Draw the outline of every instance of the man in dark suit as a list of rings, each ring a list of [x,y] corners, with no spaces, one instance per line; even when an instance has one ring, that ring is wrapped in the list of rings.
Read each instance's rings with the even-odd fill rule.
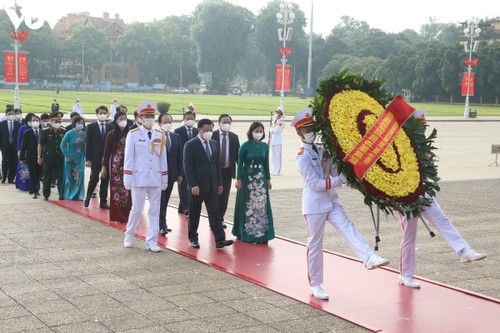
[[[21,123],[15,120],[15,113],[13,108],[9,107],[5,110],[6,119],[0,122],[0,148],[2,152],[2,183],[8,182],[9,183],[14,183],[15,176],[16,176],[18,160],[17,151],[17,139],[20,126],[21,128]]]
[[[58,112],[59,110],[59,103],[55,100],[57,99],[53,99],[53,102],[51,106],[51,111],[54,112]]]
[[[113,125],[106,123],[108,116],[108,110],[106,106],[99,106],[96,110],[97,121],[88,125],[86,129],[86,166],[91,168],[90,179],[88,185],[86,198],[84,201],[84,206],[88,207],[93,193],[99,180],[99,178],[101,181],[99,193],[100,201],[100,208],[109,209],[107,201],[109,178],[109,173],[103,179],[99,177],[101,170],[101,166],[104,149],[106,134],[113,129]]]
[[[181,142],[182,147],[184,147],[185,143],[198,135],[198,130],[194,127],[195,121],[195,113],[191,111],[186,111],[183,115],[183,126],[179,127],[173,131],[180,136]],[[189,214],[189,192],[187,189],[187,180],[184,175],[184,171],[182,170],[183,181],[178,184],[179,201],[178,212],[187,215]]]
[[[181,183],[183,179],[182,172],[183,167],[182,154],[182,149],[180,136],[178,134],[171,132],[171,130],[173,119],[170,114],[160,114],[158,120],[159,124],[166,136],[166,145],[168,172],[169,170],[168,185],[166,190],[162,191],[161,196],[160,211],[159,222],[160,234],[165,235],[172,230],[167,227],[166,214],[167,206],[171,195],[174,183]]]
[[[130,126],[129,127],[130,130],[137,128],[142,125],[142,118],[140,118],[138,113],[136,109],[133,114],[134,116],[134,120]]]
[[[30,176],[30,193],[35,200],[39,195],[38,189],[40,181],[41,171],[41,166],[37,163],[38,143],[40,135],[40,118],[35,115],[31,119],[32,127],[24,132],[21,143],[20,157],[19,158],[21,163],[25,163],[28,168]]]
[[[224,230],[218,214],[218,196],[223,192],[220,165],[220,159],[219,148],[216,142],[211,139],[214,125],[212,121],[208,119],[201,119],[198,123],[198,136],[184,144],[183,161],[185,176],[187,179],[188,188],[191,193],[189,213],[188,236],[190,243],[193,248],[200,248],[197,230],[198,228],[202,204],[204,202],[207,210],[210,227],[214,235],[216,243],[216,248],[222,248],[233,244],[233,240],[226,240]]]
[[[219,216],[224,228],[226,228],[226,224],[224,222],[224,216],[227,210],[229,194],[231,189],[232,181],[236,176],[236,166],[238,158],[238,152],[240,145],[238,136],[234,133],[230,131],[232,120],[232,118],[227,114],[220,115],[218,120],[219,126],[219,130],[214,131],[212,139],[219,143],[221,160],[220,162],[221,166],[221,171],[223,186],[223,191],[219,198]]]

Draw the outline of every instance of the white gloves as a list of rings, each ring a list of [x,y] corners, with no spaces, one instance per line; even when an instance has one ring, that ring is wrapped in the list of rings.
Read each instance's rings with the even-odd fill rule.
[[[132,183],[124,183],[124,186],[126,190],[131,190],[132,186]]]

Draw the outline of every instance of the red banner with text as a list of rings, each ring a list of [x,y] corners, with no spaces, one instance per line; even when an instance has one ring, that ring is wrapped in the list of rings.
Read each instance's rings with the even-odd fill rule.
[[[277,91],[281,91],[282,87],[283,71],[283,66],[281,65],[276,65],[276,81],[275,90]],[[290,82],[291,66],[285,66],[284,79],[284,91],[290,91]]]
[[[474,96],[474,82],[475,74],[473,73],[470,74],[470,77],[469,86],[467,82],[468,74],[469,73],[464,73],[463,76],[462,81],[461,92],[462,96],[466,96],[467,94],[467,88],[469,92],[468,95],[470,96]]]
[[[16,83],[15,62],[15,53],[12,51],[5,51],[4,54],[4,73],[5,79],[4,79],[6,83]],[[18,83],[29,83],[28,76],[28,72],[27,53],[18,53]]]

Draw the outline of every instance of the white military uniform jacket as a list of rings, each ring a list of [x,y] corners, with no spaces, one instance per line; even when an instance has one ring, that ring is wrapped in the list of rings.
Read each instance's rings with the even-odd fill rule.
[[[304,215],[311,214],[327,213],[334,209],[334,203],[339,204],[338,195],[334,188],[343,186],[343,184],[333,163],[329,160],[323,162],[322,156],[324,151],[317,146],[318,152],[315,152],[312,144],[303,143],[296,156],[296,167],[303,177],[303,186],[302,211]]]
[[[270,141],[270,145],[281,145],[283,141],[282,136],[283,129],[285,124],[283,117],[278,119],[274,119],[271,125],[270,130],[271,136]]]
[[[113,104],[111,104],[109,108],[109,111],[111,115],[111,119],[113,120],[115,115],[117,111],[118,110],[116,110],[119,105],[120,104],[115,103]]]
[[[164,133],[156,129],[151,129],[151,141],[148,136],[148,130],[142,126],[130,131],[127,136],[126,141],[124,159],[124,184],[134,187],[162,187],[164,190],[168,184],[168,171],[166,151],[165,137]]]
[[[80,103],[75,103],[73,106],[72,110],[73,112],[77,112],[82,118],[83,116],[83,108]]]

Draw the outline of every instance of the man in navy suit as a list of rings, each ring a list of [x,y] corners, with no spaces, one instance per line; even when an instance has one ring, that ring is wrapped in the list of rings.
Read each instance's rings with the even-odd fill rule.
[[[27,130],[23,133],[21,145],[20,156],[19,158],[21,163],[25,163],[28,168],[30,176],[30,195],[31,193],[34,200],[40,195],[38,189],[40,184],[41,166],[37,162],[37,156],[38,142],[40,135],[40,118],[35,115],[31,119],[31,128]]]
[[[6,119],[0,122],[0,147],[2,154],[2,172],[3,178],[1,182],[5,183],[8,179],[8,183],[14,183],[15,176],[16,176],[18,160],[17,153],[17,140],[19,128],[21,127],[21,123],[15,120],[15,110],[11,107],[7,107],[5,113]]]
[[[93,193],[99,180],[100,179],[101,181],[99,192],[100,202],[100,208],[109,209],[107,201],[109,178],[109,173],[105,178],[100,178],[102,160],[104,149],[106,134],[110,132],[113,128],[112,124],[106,123],[108,116],[108,110],[106,106],[99,106],[96,110],[97,121],[88,125],[86,129],[86,166],[91,168],[90,179],[88,185],[86,198],[83,206],[88,207]]]
[[[228,202],[232,181],[236,176],[236,166],[238,158],[238,152],[240,145],[238,136],[234,133],[230,131],[232,121],[232,117],[227,114],[220,115],[218,120],[219,126],[219,130],[214,131],[212,139],[219,143],[221,162],[221,171],[223,186],[223,191],[219,198],[219,216],[224,228],[226,228],[224,221],[224,216],[227,210]]]
[[[167,206],[171,195],[174,183],[176,182],[179,184],[183,181],[182,170],[183,167],[182,162],[182,149],[180,136],[178,134],[171,132],[173,119],[171,115],[167,114],[160,114],[158,118],[158,122],[166,136],[166,151],[168,170],[169,170],[168,185],[166,189],[162,191],[161,195],[160,210],[159,222],[160,234],[165,235],[172,230],[167,227],[166,214]]]
[[[181,146],[184,148],[185,143],[198,135],[198,130],[194,127],[195,121],[195,113],[191,111],[186,111],[183,115],[183,126],[176,128],[174,132],[180,136],[181,142]],[[178,184],[179,201],[178,212],[187,215],[189,214],[189,192],[187,189],[187,179],[183,176],[183,181]],[[184,170],[181,170],[181,175],[184,176]]]
[[[185,176],[187,179],[188,188],[191,194],[189,212],[188,236],[190,243],[193,248],[199,248],[198,233],[197,233],[201,211],[202,204],[204,201],[208,215],[210,227],[214,235],[216,243],[216,248],[222,248],[233,244],[233,240],[226,240],[224,230],[218,214],[218,197],[223,191],[220,167],[220,157],[219,148],[216,142],[211,140],[214,124],[210,119],[201,119],[198,123],[198,136],[184,144],[183,161]]]

